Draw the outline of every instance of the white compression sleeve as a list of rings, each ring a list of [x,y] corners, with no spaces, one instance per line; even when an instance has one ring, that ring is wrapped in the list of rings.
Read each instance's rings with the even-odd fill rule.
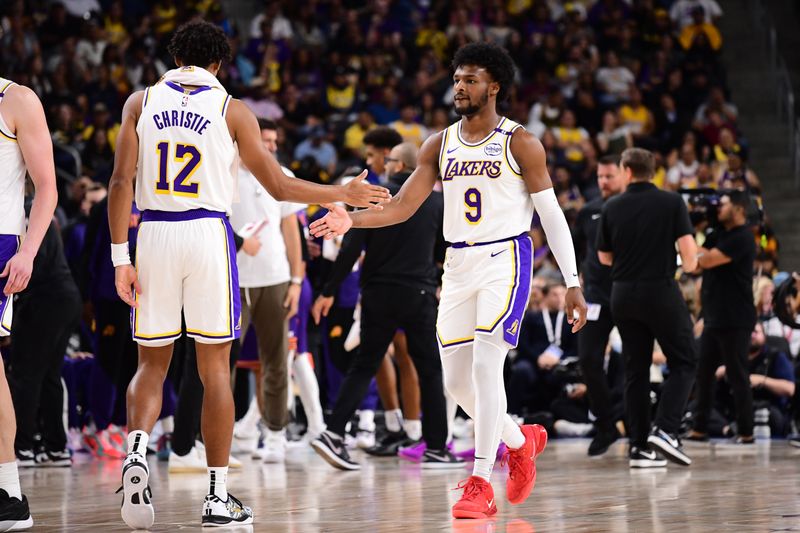
[[[539,216],[547,238],[547,242],[557,261],[563,277],[568,288],[580,286],[574,247],[569,227],[552,187],[531,195],[535,209]]]

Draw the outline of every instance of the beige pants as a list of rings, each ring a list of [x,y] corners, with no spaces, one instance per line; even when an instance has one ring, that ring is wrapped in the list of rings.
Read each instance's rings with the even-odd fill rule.
[[[287,395],[288,391],[288,370],[287,366],[288,342],[288,322],[286,318],[287,309],[282,306],[290,283],[286,282],[273,286],[241,289],[242,319],[242,335],[246,332],[252,322],[257,337],[261,372],[261,394],[259,398],[259,406],[264,420],[268,428],[273,431],[283,430],[288,423]]]

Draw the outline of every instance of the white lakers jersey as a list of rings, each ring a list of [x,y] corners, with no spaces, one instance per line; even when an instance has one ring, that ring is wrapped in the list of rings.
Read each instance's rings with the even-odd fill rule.
[[[476,243],[489,242],[516,236],[530,229],[533,216],[533,203],[519,168],[510,151],[511,133],[521,125],[503,117],[493,131],[484,139],[476,143],[467,143],[461,139],[461,120],[447,128],[443,135],[439,159],[440,174],[443,182],[444,204],[444,237],[449,243],[461,242]]]
[[[21,235],[25,234],[25,220],[24,203],[26,166],[15,136],[0,114],[0,234]],[[9,80],[0,77],[0,102],[4,94],[14,83]]]
[[[225,118],[230,96],[221,88],[204,85],[190,90],[166,78],[145,90],[141,115],[137,124],[139,147],[136,190],[136,206],[142,210],[181,211],[203,209],[230,213],[236,189],[235,175],[237,152],[229,132]]]

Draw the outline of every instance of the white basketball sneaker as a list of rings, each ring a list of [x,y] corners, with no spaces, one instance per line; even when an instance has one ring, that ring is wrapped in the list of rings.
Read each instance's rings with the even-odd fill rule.
[[[246,525],[253,523],[253,513],[250,507],[244,506],[242,502],[229,493],[227,501],[223,501],[217,495],[207,495],[204,500],[202,514],[202,526],[207,527],[220,527]]]
[[[133,529],[149,529],[154,524],[154,509],[151,502],[152,496],[149,486],[149,469],[144,457],[138,453],[132,453],[127,455],[123,464],[122,475],[122,486],[117,492],[123,491],[123,499],[121,509],[121,515],[124,522]]]
[[[260,451],[261,458],[266,463],[282,463],[285,461],[285,457],[287,444],[285,435],[283,431],[273,431],[268,429],[266,437],[264,441],[264,447]]]

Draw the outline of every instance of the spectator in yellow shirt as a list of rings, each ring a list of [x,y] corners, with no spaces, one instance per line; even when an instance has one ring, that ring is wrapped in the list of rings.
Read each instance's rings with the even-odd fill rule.
[[[374,119],[368,111],[361,111],[358,115],[356,122],[347,128],[344,135],[344,147],[352,152],[352,155],[360,159],[365,159],[365,146],[363,141],[365,134],[376,126]]]
[[[692,10],[692,14],[693,23],[683,28],[680,33],[679,37],[679,41],[684,50],[689,50],[698,34],[705,34],[713,51],[719,51],[722,45],[722,38],[718,29],[712,24],[705,21],[704,12],[702,7],[697,7]]]
[[[403,138],[405,142],[412,142],[419,148],[429,135],[428,129],[417,121],[417,112],[414,106],[410,104],[405,104],[401,109],[401,115],[400,119],[389,124],[390,127],[398,132]]]
[[[635,141],[649,136],[654,132],[655,126],[655,122],[652,112],[643,104],[641,91],[633,84],[629,91],[628,102],[624,104],[620,107],[618,112],[620,124],[628,129],[633,136]]]

